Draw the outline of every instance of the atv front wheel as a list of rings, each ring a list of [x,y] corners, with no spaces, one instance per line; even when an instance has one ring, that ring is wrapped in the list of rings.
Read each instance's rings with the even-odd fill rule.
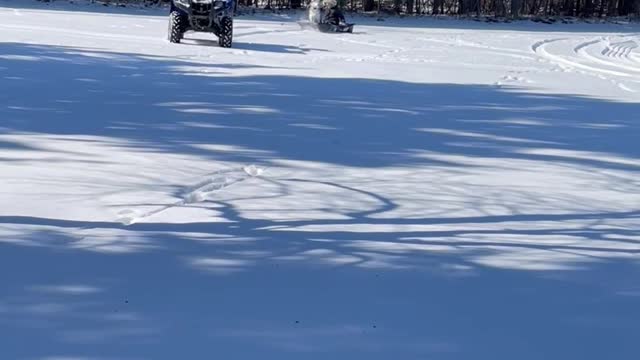
[[[221,47],[228,48],[232,47],[233,27],[233,20],[229,17],[224,17],[221,22],[221,31],[219,37],[219,46]]]
[[[168,35],[168,40],[172,43],[180,43],[181,39],[183,38],[185,25],[185,21],[184,16],[177,11],[170,12]]]

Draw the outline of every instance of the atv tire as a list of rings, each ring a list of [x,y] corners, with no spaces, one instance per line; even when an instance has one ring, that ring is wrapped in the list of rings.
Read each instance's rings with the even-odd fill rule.
[[[229,17],[224,17],[221,22],[221,31],[219,35],[219,46],[224,48],[228,48],[232,47],[233,29],[233,20]]]
[[[180,43],[181,39],[183,38],[185,25],[186,25],[185,21],[186,21],[185,17],[177,11],[170,12],[168,35],[168,40],[172,43]]]

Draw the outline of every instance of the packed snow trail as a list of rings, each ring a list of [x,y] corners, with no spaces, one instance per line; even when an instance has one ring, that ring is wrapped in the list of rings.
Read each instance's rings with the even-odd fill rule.
[[[252,177],[261,176],[265,169],[254,165],[248,165],[238,169],[233,169],[217,171],[207,179],[188,189],[188,191],[183,195],[183,199],[172,204],[160,207],[157,209],[140,214],[133,210],[127,209],[123,210],[119,213],[121,222],[126,225],[130,225],[140,220],[145,219],[173,207],[191,204],[201,202],[214,194],[218,191]]]
[[[638,359],[636,334],[640,333],[640,182],[639,25],[490,24],[440,19],[355,19],[355,34],[325,34],[299,29],[298,15],[237,17],[233,49],[223,49],[207,34],[189,34],[182,45],[166,42],[167,12],[61,2],[0,0],[0,307],[0,358],[10,360],[286,359]]]

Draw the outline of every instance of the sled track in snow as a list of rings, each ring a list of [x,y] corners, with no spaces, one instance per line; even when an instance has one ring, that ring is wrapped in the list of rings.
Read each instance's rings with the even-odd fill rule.
[[[514,49],[503,48],[465,40],[458,38],[449,40],[447,39],[439,39],[423,37],[415,39],[424,42],[429,42],[437,44],[441,44],[447,46],[453,46],[466,47],[478,49],[497,55],[523,60],[533,60],[534,58],[530,54],[525,51]]]
[[[633,39],[617,43],[611,43],[605,38],[598,38],[580,42],[576,45],[571,46],[570,39],[566,38],[545,39],[531,45],[532,52],[565,70],[570,70],[597,77],[612,83],[622,90],[629,92],[638,92],[621,81],[639,83],[638,78],[640,71],[640,67],[634,65],[634,60],[632,52],[638,45]],[[556,48],[550,48],[552,44]]]
[[[621,43],[606,45],[609,41],[604,38],[600,38],[589,41],[580,44],[574,48],[574,52],[581,58],[585,59],[591,62],[599,64],[622,71],[628,71],[633,73],[640,72],[640,66],[634,66],[632,61],[629,61],[629,56],[632,50],[639,46],[632,39]],[[604,49],[597,51],[599,49],[592,50],[592,48],[600,47],[604,46]],[[625,46],[617,46],[617,44],[625,44]]]
[[[194,185],[185,187],[180,195],[182,199],[173,203],[161,206],[155,209],[144,212],[140,212],[132,209],[126,209],[118,213],[118,221],[125,225],[131,225],[135,223],[148,218],[172,208],[191,204],[203,201],[208,197],[228,187],[254,177],[258,177],[264,172],[265,168],[256,167],[255,165],[249,165],[241,168],[221,170],[207,175],[205,180],[203,180]]]
[[[602,73],[615,76],[625,77],[629,77],[630,75],[622,72],[599,68],[588,65],[561,55],[557,55],[550,52],[546,49],[549,44],[569,40],[565,38],[561,38],[557,39],[543,40],[532,45],[532,50],[537,54],[557,64],[583,70],[587,72],[596,73]]]
[[[167,43],[163,35],[165,34],[160,34],[156,37],[124,34],[114,34],[102,32],[79,30],[52,27],[38,26],[29,26],[10,24],[0,24],[0,29],[16,30],[38,32],[56,33],[74,37],[87,38],[95,38],[112,40],[116,40],[120,42],[135,43],[150,43],[163,44]],[[238,33],[234,34],[234,38],[239,38],[262,34],[277,33],[294,33],[298,30],[273,30],[271,31],[260,31],[244,33]]]
[[[637,42],[632,40],[625,41],[616,43],[612,43],[605,48],[601,53],[604,56],[609,57],[622,58],[629,59],[632,51],[638,48],[639,46]]]
[[[163,43],[165,42],[164,38],[159,37],[139,36],[123,34],[122,35],[116,34],[110,34],[102,32],[97,32],[78,30],[39,26],[26,26],[20,25],[0,24],[0,29],[19,30],[26,31],[41,32],[58,33],[67,35],[86,38],[88,37],[93,38],[114,39],[119,41],[140,43],[138,42],[152,42]]]

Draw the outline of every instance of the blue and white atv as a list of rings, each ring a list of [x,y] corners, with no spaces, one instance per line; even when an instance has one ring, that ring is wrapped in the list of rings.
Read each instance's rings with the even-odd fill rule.
[[[219,46],[227,48],[232,47],[233,29],[234,0],[171,0],[171,8],[168,32],[168,40],[172,43],[180,43],[184,36],[185,32],[189,31],[213,33],[218,39]]]

